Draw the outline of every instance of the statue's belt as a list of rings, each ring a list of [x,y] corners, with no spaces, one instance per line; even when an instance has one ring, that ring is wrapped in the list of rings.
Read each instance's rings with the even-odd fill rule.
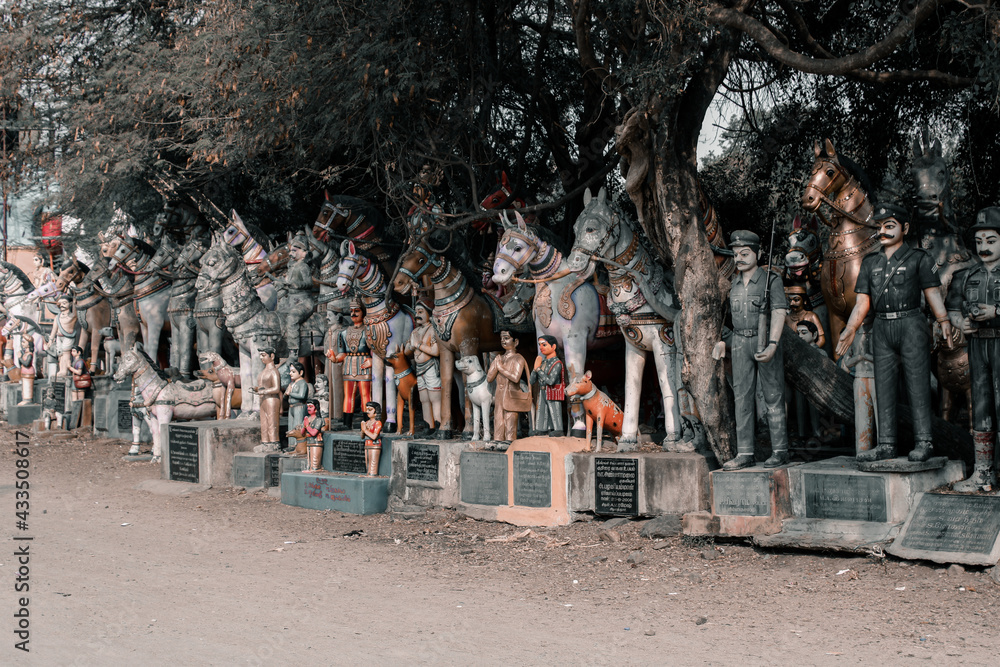
[[[890,320],[901,319],[918,315],[921,313],[919,307],[902,311],[878,312],[875,315],[877,319]]]
[[[732,333],[748,338],[753,337],[759,335],[758,329],[734,329]]]
[[[995,339],[1000,338],[1000,328],[979,328],[974,330],[970,335],[974,338]]]

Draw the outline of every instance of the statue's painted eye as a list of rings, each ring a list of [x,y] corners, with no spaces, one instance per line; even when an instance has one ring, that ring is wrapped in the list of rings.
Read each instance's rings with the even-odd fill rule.
[[[828,169],[826,173],[827,177],[832,179],[835,175],[835,171],[832,169]]]

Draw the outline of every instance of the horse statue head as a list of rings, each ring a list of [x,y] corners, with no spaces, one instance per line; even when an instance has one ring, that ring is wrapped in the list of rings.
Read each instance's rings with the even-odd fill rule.
[[[114,255],[117,250],[125,231],[124,225],[117,223],[112,223],[104,230],[98,233],[97,236],[101,255],[105,258],[110,260]]]
[[[199,275],[201,268],[199,262],[207,250],[207,247],[203,238],[197,234],[193,234],[184,245],[171,265],[171,269],[174,275],[178,277],[193,277]]]
[[[195,289],[201,290],[206,288],[212,283],[219,283],[230,277],[239,270],[245,268],[242,256],[233,247],[216,236],[213,245],[205,252],[200,261],[201,269]]]
[[[588,272],[594,268],[594,257],[607,257],[611,255],[621,236],[621,226],[625,224],[623,216],[608,202],[606,189],[602,187],[597,196],[593,196],[589,188],[584,193],[584,207],[574,224],[575,243],[567,264],[571,270],[579,272]]]
[[[503,234],[498,243],[493,268],[492,281],[498,285],[508,284],[526,265],[534,259],[538,251],[540,239],[527,225],[520,213],[515,211],[516,223],[511,223],[506,214],[502,214]]]
[[[141,364],[142,358],[135,346],[122,353],[118,367],[113,376],[115,382],[120,383],[131,377],[137,372],[143,369]]]
[[[495,210],[499,208],[518,210],[525,208],[528,204],[522,197],[513,197],[513,187],[510,182],[506,171],[502,171],[496,190],[484,197],[480,203],[480,208],[487,210]],[[472,223],[475,229],[480,232],[485,232],[490,226],[490,218],[479,218]],[[528,214],[528,223],[534,223],[535,214]]]
[[[367,259],[361,255],[353,241],[349,240],[344,240],[340,246],[340,259],[336,281],[336,287],[342,295],[347,293],[356,278],[363,273],[369,263]]]
[[[421,279],[430,271],[429,277],[433,275],[443,267],[444,263],[438,254],[429,248],[427,238],[422,238],[400,257],[399,267],[393,280],[393,289],[402,294],[409,292],[417,293],[422,283]]]
[[[136,236],[125,235],[120,237],[116,248],[110,258],[109,266],[113,269],[117,264],[134,271],[141,265],[143,265],[157,253],[157,249]]]
[[[951,201],[951,180],[948,165],[944,158],[940,141],[932,136],[928,128],[924,128],[921,137],[914,138],[912,146],[913,156],[911,175],[915,193],[915,209],[917,226],[922,231],[936,235],[943,235],[957,232]]]
[[[788,237],[788,251],[785,256],[785,265],[787,277],[798,280],[805,280],[810,278],[810,267],[814,267],[821,257],[821,246],[815,219],[807,223],[803,223],[800,216],[796,216],[793,222],[793,228]]]

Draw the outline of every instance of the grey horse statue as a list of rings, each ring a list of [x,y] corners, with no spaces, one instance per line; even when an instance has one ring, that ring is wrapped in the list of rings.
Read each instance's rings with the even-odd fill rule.
[[[678,393],[681,388],[680,367],[682,356],[675,326],[679,313],[679,305],[672,289],[672,278],[645,247],[644,241],[630,220],[608,201],[605,189],[601,189],[595,198],[588,189],[584,196],[585,207],[574,224],[575,244],[568,262],[569,270],[588,275],[595,270],[597,262],[606,264],[611,284],[612,310],[626,339],[625,362],[626,377],[624,419],[618,451],[631,451],[638,446],[638,426],[641,384],[647,353],[653,352],[661,394],[666,434],[662,447],[669,452],[694,451],[694,444],[684,438]]]

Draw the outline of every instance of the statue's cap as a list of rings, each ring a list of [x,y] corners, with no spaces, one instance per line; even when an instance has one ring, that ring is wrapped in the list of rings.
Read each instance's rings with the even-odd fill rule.
[[[352,297],[349,302],[349,308],[354,309],[360,309],[364,307],[358,297]]]
[[[980,230],[991,230],[1000,231],[1000,207],[988,207],[979,211],[976,217],[975,224],[969,228],[970,233]]]
[[[799,294],[806,295],[806,289],[803,285],[793,284],[784,286],[784,290],[786,294]]]
[[[874,221],[880,221],[892,218],[903,224],[910,223],[910,216],[906,208],[898,205],[886,203],[877,205],[873,212],[872,216]]]
[[[736,230],[731,233],[729,246],[733,248],[742,247],[748,247],[754,250],[755,253],[758,253],[760,248],[760,237],[754,232],[747,230]]]
[[[303,250],[309,250],[309,244],[304,232],[298,232],[293,238],[289,244],[289,248],[299,248]]]
[[[422,308],[426,310],[429,314],[433,312],[433,302],[429,298],[423,297],[417,301],[414,308]]]

